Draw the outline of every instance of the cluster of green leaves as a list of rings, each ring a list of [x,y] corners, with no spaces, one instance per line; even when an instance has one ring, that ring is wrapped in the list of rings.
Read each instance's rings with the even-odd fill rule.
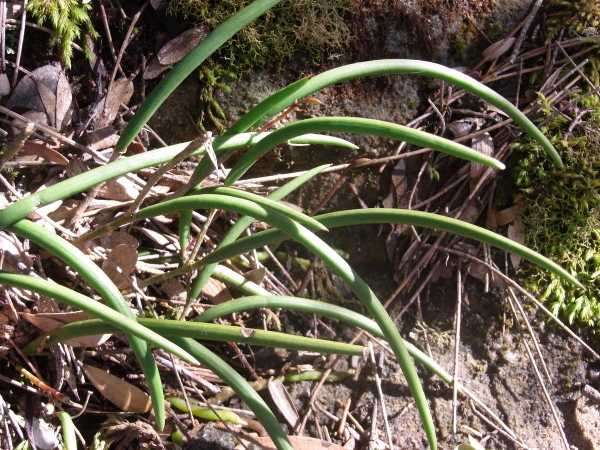
[[[531,267],[525,270],[524,277],[528,288],[549,302],[554,313],[563,313],[571,324],[576,321],[598,331],[600,327],[600,114],[600,100],[595,93],[574,95],[570,101],[575,111],[589,110],[581,124],[568,132],[573,120],[549,108],[545,108],[547,123],[544,130],[560,153],[566,166],[565,170],[557,171],[547,163],[541,148],[534,140],[515,145],[521,156],[516,171],[515,180],[520,192],[524,209],[522,214],[526,243],[530,247],[551,257],[577,276],[587,288],[587,292],[581,292],[550,273]]]
[[[52,32],[51,39],[51,45],[58,47],[61,59],[67,68],[71,68],[71,61],[73,54],[73,49],[72,44],[81,39],[86,35],[94,39],[98,37],[98,35],[94,28],[89,14],[92,7],[91,0],[30,0],[27,6],[28,10],[40,25],[48,23],[51,27]],[[88,48],[84,44],[83,48]]]

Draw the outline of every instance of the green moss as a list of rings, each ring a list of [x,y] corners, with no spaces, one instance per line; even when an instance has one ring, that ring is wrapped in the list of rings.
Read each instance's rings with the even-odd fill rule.
[[[600,0],[549,0],[546,4],[546,9],[548,13],[548,38],[553,39],[558,36],[561,29],[566,29],[568,33],[581,35],[591,33],[600,26]]]
[[[89,15],[92,5],[90,2],[75,0],[30,0],[27,6],[27,9],[37,21],[39,25],[49,24],[52,30],[51,41],[51,45],[59,48],[61,58],[66,67],[70,69],[73,52],[72,44],[81,40],[86,34],[95,40],[98,35],[94,28]],[[83,48],[88,48],[84,44]],[[92,55],[86,54],[88,57]]]
[[[245,69],[267,64],[279,64],[301,56],[318,58],[327,52],[344,47],[350,41],[350,31],[344,20],[344,15],[350,11],[353,0],[296,0],[285,1],[242,31],[220,50],[220,59],[227,61],[231,65],[235,64],[237,69]],[[173,15],[198,24],[205,24],[213,28],[250,2],[246,0],[171,0],[167,11]]]
[[[277,69],[288,63],[300,59],[313,63],[323,60],[327,55],[348,45],[351,39],[351,32],[344,19],[352,10],[353,0],[286,0],[243,30],[229,42],[223,46],[211,61],[208,69],[202,69],[200,77],[205,83],[200,96],[203,108],[199,122],[200,127],[212,126],[219,130],[226,119],[215,97],[216,91],[226,92],[231,81],[237,79],[246,71],[268,66]],[[250,2],[246,0],[172,0],[168,7],[168,13],[181,19],[198,24],[205,24],[213,28]]]
[[[569,131],[572,120],[545,108],[547,125],[543,131],[551,140],[561,155],[567,168],[562,171],[554,170],[538,144],[530,141],[516,146],[520,159],[515,175],[515,180],[522,197],[521,202],[524,206],[522,217],[527,245],[558,262],[577,275],[588,290],[583,293],[546,272],[533,268],[525,269],[523,274],[526,287],[538,294],[549,303],[553,312],[564,314],[570,323],[579,322],[599,332],[600,328],[600,177],[600,99],[594,94],[577,94],[570,99],[574,111],[591,110],[584,118],[583,124]]]

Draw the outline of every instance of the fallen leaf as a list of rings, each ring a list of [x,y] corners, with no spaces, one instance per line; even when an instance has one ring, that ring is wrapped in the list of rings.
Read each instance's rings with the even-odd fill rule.
[[[512,48],[516,40],[516,37],[508,37],[492,44],[483,51],[481,55],[482,62],[489,61],[497,59],[505,53]]]
[[[287,422],[291,427],[295,427],[297,422],[299,419],[299,415],[297,410],[294,405],[290,395],[287,391],[282,381],[278,379],[271,378],[268,382],[267,387],[270,395],[273,402]]]
[[[224,302],[233,298],[230,292],[224,283],[220,281],[213,278],[209,278],[207,282],[203,288],[202,292],[212,303],[217,304]]]
[[[128,104],[134,92],[134,86],[132,81],[127,78],[121,78],[113,82],[110,90],[102,100],[98,103],[94,109],[95,118],[92,122],[93,129],[103,128],[112,124],[118,113],[121,104]]]
[[[31,155],[40,157],[51,163],[62,166],[67,166],[70,160],[57,151],[57,147],[53,147],[46,142],[39,140],[29,140],[24,143],[22,150],[20,152],[21,155]]]
[[[475,138],[472,139],[471,146],[473,149],[487,156],[493,156],[494,152],[494,145],[492,137],[489,133],[485,132]],[[470,176],[472,180],[478,180],[482,176],[486,169],[486,166],[476,163],[470,162]]]
[[[72,91],[65,74],[60,67],[50,64],[38,68],[21,79],[13,91],[7,102],[7,107],[14,109],[19,109],[44,113],[47,118],[47,123],[60,131],[66,128],[71,122],[73,107]]]
[[[135,270],[138,258],[138,241],[132,236],[125,232],[116,232],[111,235],[111,242],[110,251],[106,260],[102,263],[102,268],[106,273],[114,282],[120,288],[129,288],[131,285],[131,275]]]
[[[163,65],[169,65],[177,63],[187,55],[191,50],[197,46],[199,42],[206,38],[209,34],[209,30],[207,26],[204,25],[187,30],[169,41],[161,48],[157,54],[158,61]]]
[[[146,67],[144,71],[143,76],[144,80],[151,80],[157,78],[161,74],[166,71],[170,68],[170,66],[161,64],[155,56],[151,61]]]
[[[73,312],[45,313],[30,314],[32,313],[21,313],[21,317],[45,333],[49,333],[58,328],[66,324],[79,321],[91,319],[90,315],[82,311],[77,311]],[[94,347],[104,344],[111,336],[111,334],[96,335],[84,336],[63,341],[66,344],[76,347]]]
[[[244,278],[256,284],[261,285],[266,275],[266,270],[263,266],[258,268],[254,269],[248,271],[244,273]]]
[[[115,146],[119,138],[119,136],[113,126],[107,126],[88,133],[85,136],[85,141],[88,147],[92,149],[97,151],[107,149]]]
[[[10,83],[8,77],[5,73],[1,73],[0,76],[0,98],[1,98],[10,94]]]
[[[474,124],[471,119],[460,119],[449,123],[447,126],[455,138],[466,136],[468,134],[473,130]]]
[[[496,212],[495,216],[497,225],[502,226],[507,225],[515,221],[515,219],[519,216],[521,209],[518,205],[514,205],[512,206]]]
[[[175,279],[169,279],[161,284],[161,289],[170,301],[185,301],[186,297],[186,290],[182,283]]]
[[[126,152],[126,156],[130,156],[142,153],[146,150],[144,145],[140,142],[136,140],[131,143],[127,148]]]
[[[303,436],[287,436],[295,450],[345,450],[342,446],[324,441],[315,438]],[[275,450],[276,448],[271,439],[267,436],[255,438],[253,439],[266,450]]]
[[[57,431],[52,424],[39,417],[33,417],[30,424],[26,427],[27,433],[32,445],[39,450],[51,450],[59,448],[59,444]]]
[[[137,387],[111,374],[104,370],[85,364],[84,363],[83,368],[88,378],[101,395],[111,402],[121,410],[126,412],[143,413],[147,413],[151,407],[151,401],[149,395]]]
[[[98,197],[104,199],[122,201],[129,201],[137,198],[140,190],[132,181],[125,177],[119,177],[119,178],[110,180],[103,184],[98,193]]]

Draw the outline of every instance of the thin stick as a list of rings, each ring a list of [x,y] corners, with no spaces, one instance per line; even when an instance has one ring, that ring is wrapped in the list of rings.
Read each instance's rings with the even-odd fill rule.
[[[541,303],[538,299],[509,277],[497,268],[474,256],[461,251],[444,247],[440,247],[440,250],[444,252],[457,255],[475,262],[482,265],[490,271],[497,275],[508,284],[509,284],[523,294],[545,313],[549,318],[565,331],[586,349],[593,357],[600,359],[600,354],[593,349],[575,333]]]
[[[113,42],[112,35],[110,29],[106,12],[103,1],[101,1],[99,6],[100,8],[101,16],[106,35],[109,46],[115,65],[118,69],[121,74],[125,77],[126,75],[123,70],[117,58],[117,54]]]
[[[176,378],[181,390],[184,400],[186,407],[188,410],[189,415],[192,426],[192,428],[197,428],[197,423],[193,414],[190,402],[182,380],[180,375],[179,370],[175,363],[175,361],[172,354],[169,354],[168,356],[174,372],[175,372]]]
[[[13,74],[12,86],[15,87],[18,80],[18,76],[22,54],[24,39],[26,27],[27,3],[28,0],[23,0],[22,5],[22,10],[20,26],[19,37],[17,52],[15,63],[15,70]]]
[[[565,449],[566,450],[570,450],[570,446],[564,432],[558,412],[547,389],[546,384],[543,379],[527,341],[523,338],[523,343],[525,347],[527,354],[539,384],[543,392],[544,397],[549,406],[563,444]],[[509,295],[508,300],[516,320],[518,320],[518,318],[513,301]]]
[[[384,422],[384,426],[388,443],[390,450],[394,449],[392,437],[387,414],[387,410],[383,393],[381,385],[381,377],[380,379],[377,363],[373,349],[372,341],[368,341],[368,346],[370,358],[374,368],[375,374],[374,372],[375,382],[379,402],[381,406],[382,414]]]
[[[377,165],[431,152],[431,149],[420,149],[413,151],[391,156],[373,159],[360,158],[354,162],[335,165],[325,169],[320,173],[328,173],[335,172],[350,168],[355,169]],[[299,171],[285,174],[267,176],[250,179],[238,180],[234,185],[256,184],[259,183],[276,182],[300,176],[308,172],[309,171]]]
[[[520,314],[522,319],[525,324],[531,338],[534,344],[535,349],[545,374],[547,378],[547,383],[552,383],[552,378],[550,374],[542,353],[541,348],[539,344],[539,340],[537,339],[525,312],[520,302],[511,287],[509,287],[508,290]]]
[[[138,196],[128,209],[128,214],[131,215],[135,213],[153,187],[157,184],[164,175],[167,172],[178,164],[186,159],[199,148],[212,145],[212,135],[209,133],[195,139],[187,145],[184,149],[168,162],[159,167],[145,184]]]
[[[543,2],[543,0],[536,0],[533,4],[532,8],[527,17],[525,21],[517,39],[514,45],[513,50],[509,59],[509,64],[514,64],[520,52],[523,43],[529,30],[529,29]]]
[[[119,51],[115,65],[112,72],[110,82],[109,81],[107,92],[109,92],[112,85],[116,77],[116,74],[120,66],[120,62],[128,45],[135,26],[141,15],[145,9],[149,2],[143,3],[143,5],[134,16],[131,21],[122,44]]]
[[[453,434],[456,435],[457,431],[457,419],[458,397],[458,375],[459,357],[460,339],[462,300],[462,271],[459,263],[459,267],[457,271],[457,303],[455,321],[455,341],[454,356],[453,379],[453,398],[452,396],[453,409],[452,418]]]
[[[575,62],[562,46],[558,43],[557,42],[557,47],[559,48],[569,61],[592,89],[593,89],[597,96],[600,97],[600,90],[587,76],[577,65]]]

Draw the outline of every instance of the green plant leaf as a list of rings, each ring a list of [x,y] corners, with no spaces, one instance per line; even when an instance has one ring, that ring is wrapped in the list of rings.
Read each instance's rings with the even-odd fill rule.
[[[277,4],[281,0],[255,0],[251,4],[239,11],[230,18],[218,26],[169,72],[154,89],[128,124],[122,133],[116,147],[118,151],[123,152],[166,99],[190,74],[225,43],[238,32],[261,15]]]
[[[445,66],[425,61],[405,59],[384,59],[356,63],[335,68],[312,77],[299,80],[291,84],[265,99],[238,120],[227,132],[232,134],[246,131],[279,113],[296,101],[329,86],[342,82],[365,77],[400,74],[423,76],[446,81],[482,98],[503,111],[510,117],[534,139],[541,144],[547,154],[557,167],[562,168],[563,164],[559,155],[552,144],[544,135],[516,106],[493,90],[469,76],[463,73]]]

